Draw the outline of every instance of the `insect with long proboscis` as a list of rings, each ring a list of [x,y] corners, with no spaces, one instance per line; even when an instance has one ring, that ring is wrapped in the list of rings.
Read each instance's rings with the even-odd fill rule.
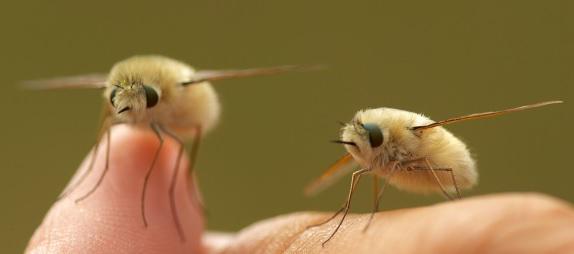
[[[562,101],[548,101],[529,105],[497,111],[472,114],[436,122],[420,114],[392,108],[380,108],[363,110],[358,112],[350,123],[343,124],[341,139],[333,142],[343,144],[348,152],[304,190],[307,195],[315,194],[333,183],[340,177],[352,172],[352,177],[347,198],[342,207],[332,216],[323,222],[310,227],[322,225],[330,221],[343,212],[343,216],[332,233],[323,243],[327,243],[334,236],[341,226],[350,208],[352,196],[356,186],[362,175],[373,174],[375,199],[373,210],[364,230],[368,228],[374,215],[378,210],[380,199],[388,183],[406,191],[421,193],[439,192],[449,199],[460,198],[460,191],[472,187],[477,183],[478,175],[475,162],[465,144],[442,126],[456,122],[496,116],[507,113],[540,107],[552,104],[562,103]],[[385,179],[384,184],[380,188],[378,182],[379,178]],[[355,170],[358,164],[361,169]]]
[[[76,199],[76,203],[85,199],[95,192],[102,182],[109,168],[108,162],[110,151],[111,127],[117,124],[129,124],[140,127],[151,128],[160,142],[144,178],[141,196],[141,215],[144,226],[149,226],[145,210],[146,191],[149,179],[163,144],[163,133],[179,142],[179,149],[169,189],[169,195],[172,215],[179,235],[185,241],[185,235],[180,225],[174,199],[175,181],[184,148],[184,140],[193,139],[190,158],[190,176],[194,179],[194,166],[202,136],[213,128],[217,124],[220,114],[220,104],[216,93],[209,81],[276,74],[284,72],[316,69],[319,66],[297,66],[293,65],[239,70],[196,70],[182,62],[162,56],[152,55],[149,56],[135,56],[116,63],[108,74],[94,74],[43,80],[28,81],[23,84],[29,89],[87,88],[95,88],[104,89],[103,95],[104,99],[100,130],[87,170],[78,179],[62,192],[59,198],[67,197],[84,181],[93,168],[100,140],[105,135],[107,140],[105,166],[95,185],[87,192]]]

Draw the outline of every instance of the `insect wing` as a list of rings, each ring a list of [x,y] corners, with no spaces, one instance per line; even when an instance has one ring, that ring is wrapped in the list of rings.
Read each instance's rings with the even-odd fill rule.
[[[414,130],[419,130],[426,129],[449,124],[457,122],[476,119],[492,117],[508,113],[520,111],[535,108],[553,104],[564,103],[561,101],[547,101],[533,104],[506,109],[498,111],[494,111],[488,112],[478,113],[457,117],[452,118],[440,121],[427,125],[422,126],[418,126],[411,128]]]
[[[23,81],[22,86],[28,89],[37,90],[65,89],[74,88],[105,88],[108,74],[87,74],[85,75],[73,76],[54,78],[50,79],[36,80]]]
[[[320,69],[322,68],[322,66],[316,65],[285,65],[283,66],[279,66],[263,68],[258,68],[239,70],[203,70],[195,72],[192,80],[181,83],[184,85],[190,85],[207,81],[214,81],[218,80],[240,78],[257,76],[261,76],[272,75],[286,72],[295,71],[306,71]]]
[[[337,181],[341,177],[350,173],[355,169],[357,165],[351,154],[347,153],[332,165],[320,176],[308,185],[304,190],[305,194],[309,196],[314,195],[328,187]]]

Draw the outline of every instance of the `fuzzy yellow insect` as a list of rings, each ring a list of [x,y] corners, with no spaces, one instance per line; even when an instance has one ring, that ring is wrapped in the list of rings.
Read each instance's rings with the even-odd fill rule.
[[[193,171],[193,166],[202,136],[217,124],[220,114],[220,104],[216,93],[209,81],[225,79],[275,74],[288,71],[313,69],[309,67],[295,66],[284,66],[239,70],[219,70],[211,71],[207,70],[197,71],[185,63],[159,55],[148,55],[146,56],[135,56],[116,63],[108,74],[94,74],[24,82],[26,87],[32,89],[85,88],[99,88],[104,89],[103,95],[104,99],[100,132],[98,136],[98,143],[105,133],[107,136],[106,165],[96,184],[86,193],[76,199],[76,203],[85,199],[93,193],[102,182],[109,167],[108,163],[110,150],[110,126],[117,124],[127,124],[152,129],[160,141],[151,164],[142,183],[141,206],[141,214],[144,226],[148,225],[145,209],[146,186],[163,143],[163,135],[170,136],[179,142],[180,146],[171,181],[169,195],[174,221],[181,239],[186,240],[175,209],[174,196],[175,178],[184,147],[184,140],[193,139],[190,171]],[[67,196],[83,181],[93,168],[95,156],[92,157],[89,168],[78,180],[63,192],[60,198]],[[97,154],[97,143],[92,153]]]
[[[371,174],[376,177],[386,179],[385,184],[380,188],[375,184],[375,191],[376,197],[373,212],[364,230],[366,230],[374,214],[378,209],[378,204],[387,183],[404,190],[419,193],[439,192],[449,199],[455,198],[452,193],[456,193],[456,198],[460,198],[460,190],[471,188],[477,183],[478,177],[475,162],[465,144],[442,126],[448,124],[461,121],[496,116],[501,114],[519,111],[559,103],[563,101],[548,101],[499,111],[479,113],[458,117],[436,122],[420,114],[392,108],[378,108],[359,111],[350,123],[343,125],[341,139],[334,142],[343,144],[348,152],[316,180],[309,185],[304,192],[309,195],[314,194],[331,184],[338,178],[353,170],[358,162],[360,169],[353,172],[350,189],[346,201],[339,211],[327,220],[315,226],[324,224],[336,217],[339,213],[344,212],[343,216],[336,228],[323,244],[329,241],[335,234],[342,224],[349,210],[352,196],[360,177],[366,174]]]

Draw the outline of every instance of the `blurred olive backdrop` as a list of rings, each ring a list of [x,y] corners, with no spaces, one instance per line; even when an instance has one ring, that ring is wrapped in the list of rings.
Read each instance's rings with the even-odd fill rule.
[[[18,80],[106,71],[114,62],[136,54],[158,53],[177,58],[200,68],[237,68],[299,63],[324,63],[330,66],[329,70],[217,82],[216,87],[222,100],[224,112],[220,126],[206,138],[199,157],[199,174],[209,210],[208,229],[234,231],[267,217],[302,210],[335,210],[343,200],[349,178],[314,198],[303,198],[302,187],[343,153],[343,148],[328,142],[338,136],[338,121],[348,121],[359,108],[387,106],[425,113],[435,119],[553,99],[564,99],[567,103],[492,119],[458,124],[448,127],[469,145],[478,160],[481,184],[464,196],[516,191],[538,191],[574,201],[572,154],[573,77],[571,73],[573,52],[572,1],[301,1],[229,1],[217,0],[180,3],[100,1],[90,3],[74,1],[3,2],[0,7],[1,47],[1,169],[0,198],[2,202],[0,221],[1,253],[21,252],[33,231],[93,144],[101,98],[100,92],[83,90],[35,92],[17,89]],[[443,200],[437,196],[419,196],[393,190],[384,195],[382,210],[433,204]],[[370,182],[364,181],[354,207],[358,213],[370,210]]]

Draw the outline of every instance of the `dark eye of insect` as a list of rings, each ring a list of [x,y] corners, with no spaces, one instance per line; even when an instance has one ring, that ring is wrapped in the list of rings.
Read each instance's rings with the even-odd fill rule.
[[[111,91],[110,96],[110,103],[113,104],[111,105],[115,107],[114,100],[117,92],[117,88],[115,88]]]
[[[363,124],[363,128],[367,131],[370,145],[373,148],[378,147],[383,143],[384,139],[383,134],[381,130],[378,125],[369,123],[367,124]]]
[[[144,85],[144,88],[146,100],[146,107],[149,108],[154,106],[158,103],[159,97],[156,91],[152,88]]]

